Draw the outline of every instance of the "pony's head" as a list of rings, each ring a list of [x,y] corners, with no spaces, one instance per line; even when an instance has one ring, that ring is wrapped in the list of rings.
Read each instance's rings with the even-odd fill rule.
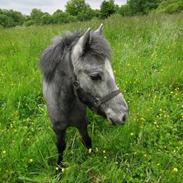
[[[114,124],[123,124],[127,121],[128,113],[128,107],[123,95],[119,90],[118,86],[116,85],[115,78],[111,64],[111,51],[110,47],[108,43],[102,34],[103,30],[103,25],[101,25],[96,31],[92,31],[89,29],[82,35],[80,37],[74,45],[71,52],[71,61],[73,66],[74,74],[74,80],[75,88],[76,92],[80,99],[82,101],[97,113],[103,115]]]

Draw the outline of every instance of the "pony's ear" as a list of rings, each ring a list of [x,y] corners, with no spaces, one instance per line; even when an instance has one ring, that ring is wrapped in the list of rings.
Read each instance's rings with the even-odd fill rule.
[[[80,37],[78,41],[74,47],[73,53],[75,56],[79,56],[82,55],[86,45],[90,40],[90,33],[91,29],[89,27],[86,32]]]
[[[104,34],[103,33],[103,24],[101,24],[95,32],[96,33],[100,35]]]

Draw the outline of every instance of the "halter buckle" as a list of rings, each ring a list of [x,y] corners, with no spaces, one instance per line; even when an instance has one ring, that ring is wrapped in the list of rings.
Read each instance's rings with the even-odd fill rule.
[[[95,98],[94,103],[96,107],[99,107],[101,103],[99,98]]]
[[[74,88],[77,89],[80,87],[79,81],[74,81],[73,84]]]

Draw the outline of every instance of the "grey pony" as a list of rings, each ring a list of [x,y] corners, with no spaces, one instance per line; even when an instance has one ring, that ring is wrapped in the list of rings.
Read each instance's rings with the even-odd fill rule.
[[[40,63],[40,67],[43,74],[43,93],[45,100],[46,98],[48,112],[57,138],[58,160],[58,165],[61,165],[63,160],[63,153],[66,146],[65,137],[66,129],[71,126],[76,127],[79,131],[84,145],[88,148],[92,147],[91,139],[88,134],[87,129],[88,124],[86,114],[86,110],[89,105],[87,100],[89,100],[86,96],[98,98],[102,98],[114,91],[118,90],[111,65],[111,50],[109,44],[103,36],[103,24],[95,31],[93,31],[89,28],[85,33],[71,33],[57,39],[43,52]],[[128,114],[128,107],[122,93],[118,93],[103,103],[97,108],[90,106],[91,109],[95,112],[106,118],[114,124],[123,124],[126,122]],[[83,95],[77,92],[73,84],[73,78],[77,78],[78,85],[82,89]]]

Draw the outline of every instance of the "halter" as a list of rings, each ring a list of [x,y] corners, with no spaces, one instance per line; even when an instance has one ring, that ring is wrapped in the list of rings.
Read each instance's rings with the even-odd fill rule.
[[[85,92],[82,87],[81,87],[76,75],[74,72],[74,67],[72,63],[71,54],[70,52],[70,59],[69,57],[71,67],[73,71],[72,83],[73,85],[75,95],[79,98],[79,100],[85,104],[91,109],[97,113],[102,115],[106,115],[102,112],[101,107],[101,105],[105,103],[110,100],[116,96],[121,93],[119,89],[111,92],[103,97],[97,97],[90,94],[92,93]]]

